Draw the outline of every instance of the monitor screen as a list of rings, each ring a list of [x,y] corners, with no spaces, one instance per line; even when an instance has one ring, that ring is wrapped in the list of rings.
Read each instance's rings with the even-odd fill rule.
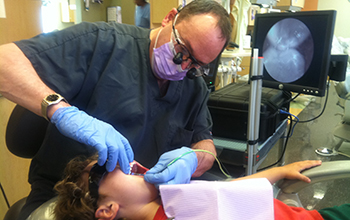
[[[305,12],[293,12],[261,14],[257,14],[254,26],[252,49],[259,48],[259,56],[264,57],[263,86],[273,88],[300,93],[309,94],[317,96],[324,96],[326,88],[326,83],[329,67],[332,42],[336,15],[336,11],[309,11]]]

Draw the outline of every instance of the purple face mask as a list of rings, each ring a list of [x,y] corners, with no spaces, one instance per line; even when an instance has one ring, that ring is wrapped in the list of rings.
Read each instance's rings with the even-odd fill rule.
[[[172,40],[170,40],[170,42],[163,45],[158,48],[155,48],[156,46],[159,35],[162,30],[162,28],[158,33],[157,37],[154,48],[153,47],[152,64],[152,68],[157,77],[166,80],[177,81],[181,80],[186,76],[187,70],[183,70],[180,65],[178,65],[173,62],[174,52],[174,45]]]

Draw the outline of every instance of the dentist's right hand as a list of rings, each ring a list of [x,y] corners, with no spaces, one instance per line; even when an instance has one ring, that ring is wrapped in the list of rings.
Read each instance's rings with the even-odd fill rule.
[[[101,167],[107,160],[106,168],[109,173],[114,170],[118,161],[122,171],[125,173],[129,173],[130,168],[129,164],[134,160],[134,155],[131,147],[127,139],[122,135],[111,125],[95,118],[89,115],[75,107],[71,106],[72,107],[62,107],[56,110],[51,118],[51,122],[55,125],[62,134],[79,142],[94,147],[98,152],[99,157],[98,159],[98,163]]]

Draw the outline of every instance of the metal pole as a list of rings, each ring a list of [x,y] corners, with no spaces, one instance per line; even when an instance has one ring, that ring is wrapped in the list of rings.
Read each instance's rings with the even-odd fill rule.
[[[258,152],[257,150],[259,134],[260,118],[261,95],[262,85],[261,79],[263,68],[263,59],[258,57],[258,49],[253,50],[251,77],[250,90],[249,109],[248,116],[247,147],[247,153],[248,159],[247,164],[246,175],[250,175],[253,174],[253,168],[256,163],[256,157]]]

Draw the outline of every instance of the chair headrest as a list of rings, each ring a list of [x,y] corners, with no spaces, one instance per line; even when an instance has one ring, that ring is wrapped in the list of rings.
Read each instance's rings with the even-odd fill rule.
[[[40,148],[42,143],[45,136],[46,130],[49,122],[43,118],[31,112],[20,105],[16,105],[12,112],[7,125],[6,132],[6,145],[10,152],[17,156],[25,158],[33,158],[34,156]]]
[[[26,220],[36,220],[40,219],[41,220],[53,220],[55,219],[54,212],[53,214],[56,205],[57,199],[57,197],[55,197],[51,199],[44,203],[40,206],[34,211],[31,214]]]

